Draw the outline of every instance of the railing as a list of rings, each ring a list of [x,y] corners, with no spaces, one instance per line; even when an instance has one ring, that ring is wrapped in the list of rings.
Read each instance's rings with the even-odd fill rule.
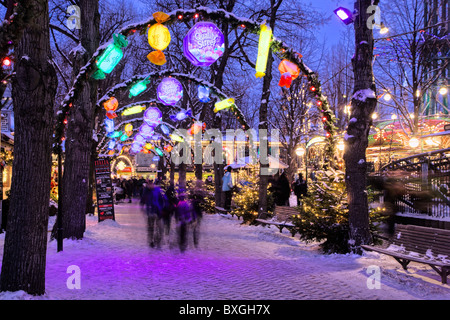
[[[450,148],[419,154],[401,159],[384,166],[381,170],[381,174],[385,179],[395,183],[396,188],[395,192],[396,196],[392,199],[395,207],[398,212],[425,215],[439,219],[446,219],[450,218]]]

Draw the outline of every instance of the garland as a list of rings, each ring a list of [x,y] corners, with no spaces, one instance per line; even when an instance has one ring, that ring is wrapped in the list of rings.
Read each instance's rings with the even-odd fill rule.
[[[326,131],[326,153],[332,160],[336,141],[335,137],[337,129],[335,125],[336,119],[327,99],[324,95],[321,88],[321,84],[316,73],[306,66],[300,56],[291,48],[281,41],[274,37],[271,46],[272,51],[281,59],[286,59],[297,65],[304,76],[308,79],[312,96],[316,101],[317,106],[322,114],[323,124]],[[200,18],[204,20],[223,21],[227,22],[232,28],[240,28],[247,33],[259,34],[261,28],[261,24],[249,19],[237,17],[233,14],[222,9],[212,9],[200,6],[194,9],[185,10],[183,9],[178,9],[168,14],[169,18],[164,24],[171,25],[175,23],[191,21],[191,20],[198,21]],[[99,47],[86,65],[81,70],[74,82],[73,86],[64,99],[57,114],[57,126],[55,130],[56,145],[60,145],[64,137],[64,120],[72,103],[76,98],[85,81],[94,74],[97,70],[95,63],[96,59],[104,52],[108,45],[108,43]],[[127,37],[137,34],[144,35],[148,28],[157,22],[153,17],[140,23],[131,24],[119,31],[118,34]]]

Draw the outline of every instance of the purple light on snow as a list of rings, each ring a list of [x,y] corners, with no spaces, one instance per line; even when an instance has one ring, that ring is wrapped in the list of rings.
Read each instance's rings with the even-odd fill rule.
[[[186,57],[190,62],[196,66],[200,66],[202,67],[209,66],[218,60],[224,54],[224,43],[225,45],[224,37],[221,31],[214,23],[208,22],[198,22],[188,32],[183,41],[183,50]]]
[[[183,94],[183,88],[181,83],[177,79],[173,78],[164,78],[158,86],[157,90],[157,94],[158,98],[164,105],[168,105],[170,106],[174,105],[182,98]]]

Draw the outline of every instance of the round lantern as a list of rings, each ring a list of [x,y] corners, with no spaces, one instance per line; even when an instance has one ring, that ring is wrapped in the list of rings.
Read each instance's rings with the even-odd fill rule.
[[[145,123],[140,127],[139,132],[144,138],[148,139],[152,136],[154,132],[154,128],[151,126]]]
[[[299,76],[300,72],[298,66],[294,63],[286,59],[283,59],[280,64],[278,68],[281,74],[281,77],[279,82],[279,86],[282,87],[290,88],[292,81],[294,80]]]
[[[155,127],[161,123],[162,121],[162,113],[158,108],[154,107],[150,108],[148,108],[144,113],[144,122],[148,125],[154,127]]]
[[[181,83],[177,79],[173,78],[164,78],[159,85],[157,89],[157,95],[159,100],[165,105],[170,105],[170,106],[174,105],[182,98],[183,94],[183,88]]]
[[[186,57],[193,65],[204,67],[209,66],[218,60],[223,55],[225,48],[225,44],[224,37],[221,31],[214,23],[202,21],[195,24],[188,32],[183,41],[183,50]]]

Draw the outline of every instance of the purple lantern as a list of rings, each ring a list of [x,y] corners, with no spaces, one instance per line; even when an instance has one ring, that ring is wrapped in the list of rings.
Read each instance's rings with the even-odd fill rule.
[[[170,78],[164,78],[158,86],[157,91],[157,95],[159,100],[165,105],[173,106],[182,98],[183,94],[183,88],[181,83],[177,79],[169,77]]]
[[[224,37],[221,31],[214,23],[208,22],[198,22],[188,32],[183,41],[183,50],[186,57],[193,65],[204,67],[209,66],[218,60],[223,55],[225,48],[225,44]]]
[[[162,113],[158,108],[154,107],[150,108],[148,108],[144,113],[143,118],[145,123],[150,126],[152,127],[156,127],[158,125],[162,122]]]
[[[154,131],[154,127],[151,126],[145,123],[140,127],[139,132],[144,138],[148,139],[153,135]]]

